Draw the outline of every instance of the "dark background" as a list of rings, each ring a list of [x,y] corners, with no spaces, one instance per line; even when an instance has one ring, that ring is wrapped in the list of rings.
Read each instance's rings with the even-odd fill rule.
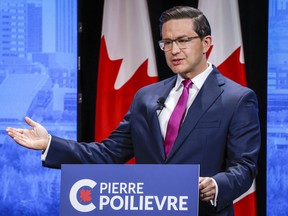
[[[267,65],[268,25],[268,0],[261,0],[243,1],[239,0],[239,6],[244,52],[246,71],[248,86],[256,92],[259,102],[259,114],[261,123],[262,143],[259,160],[259,171],[256,184],[257,204],[258,215],[266,216],[266,130],[267,92]],[[79,32],[78,43],[78,52],[81,59],[80,68],[78,76],[78,90],[80,97],[78,108],[78,141],[83,141],[87,142],[94,141],[95,119],[95,110],[97,74],[100,44],[104,0],[88,0],[82,1],[78,0],[79,7],[78,17],[79,23],[82,27]],[[198,7],[198,0],[147,0],[154,43],[159,81],[173,75],[169,68],[167,67],[163,52],[158,47],[157,41],[160,39],[159,24],[159,17],[163,11],[177,5],[189,5],[194,7]]]

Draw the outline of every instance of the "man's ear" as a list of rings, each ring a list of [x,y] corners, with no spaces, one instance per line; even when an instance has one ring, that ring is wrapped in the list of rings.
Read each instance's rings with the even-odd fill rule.
[[[202,40],[203,50],[203,54],[206,54],[209,50],[212,44],[212,39],[211,35],[209,35],[205,36]]]

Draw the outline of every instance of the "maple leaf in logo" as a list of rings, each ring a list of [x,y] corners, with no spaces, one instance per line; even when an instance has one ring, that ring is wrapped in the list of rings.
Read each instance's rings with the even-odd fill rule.
[[[92,193],[91,190],[87,189],[89,190],[85,190],[83,188],[80,192],[80,195],[81,201],[86,202],[90,202],[92,200],[91,193]]]

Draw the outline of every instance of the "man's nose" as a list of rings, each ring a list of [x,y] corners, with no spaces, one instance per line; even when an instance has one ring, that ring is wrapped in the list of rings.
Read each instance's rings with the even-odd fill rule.
[[[180,48],[179,48],[177,43],[175,42],[177,41],[173,41],[172,43],[172,47],[171,50],[172,54],[175,54],[180,52]]]

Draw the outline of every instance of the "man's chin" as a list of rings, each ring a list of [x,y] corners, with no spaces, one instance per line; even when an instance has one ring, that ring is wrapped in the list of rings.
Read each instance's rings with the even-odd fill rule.
[[[174,67],[176,66],[172,67],[171,70],[174,72],[172,73],[179,74],[180,74],[184,72],[182,67],[178,66]]]

